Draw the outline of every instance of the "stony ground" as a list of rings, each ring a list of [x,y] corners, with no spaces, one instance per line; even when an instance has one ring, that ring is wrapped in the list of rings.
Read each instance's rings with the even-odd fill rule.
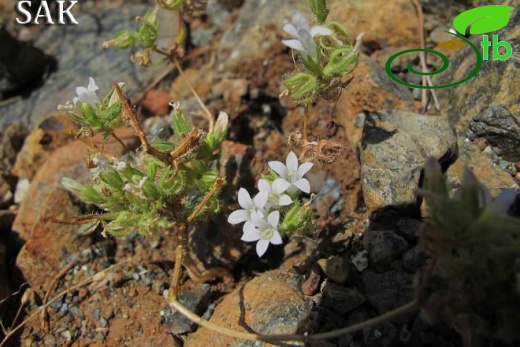
[[[354,37],[365,31],[362,57],[350,84],[342,93],[333,115],[333,104],[312,104],[309,128],[320,137],[332,118],[341,126],[333,139],[344,146],[340,158],[331,165],[317,163],[307,177],[316,196],[313,202],[313,227],[308,234],[295,236],[259,259],[251,245],[240,242],[241,230],[226,223],[227,216],[236,206],[236,191],[243,186],[253,193],[257,177],[266,170],[268,160],[282,160],[289,150],[287,135],[301,127],[301,109],[280,96],[282,76],[294,69],[290,51],[281,44],[283,25],[295,10],[308,14],[307,1],[295,0],[274,1],[248,0],[243,1],[209,1],[208,14],[188,18],[190,46],[184,68],[195,89],[214,113],[224,109],[230,116],[230,131],[217,164],[226,181],[220,197],[227,207],[221,213],[195,225],[190,232],[190,251],[201,269],[222,265],[232,271],[234,283],[224,283],[217,279],[201,285],[183,275],[180,300],[193,311],[219,325],[243,331],[267,333],[322,332],[355,324],[408,303],[415,296],[414,275],[430,262],[416,241],[424,211],[413,192],[421,182],[421,169],[426,157],[433,156],[442,162],[454,187],[460,184],[464,166],[469,166],[494,194],[505,188],[517,188],[520,181],[520,112],[517,97],[520,90],[520,67],[517,54],[511,61],[490,63],[473,82],[439,92],[442,111],[428,110],[427,115],[419,114],[421,94],[392,82],[383,67],[390,54],[419,45],[417,13],[411,0],[349,2],[330,0],[331,16],[345,24]],[[52,62],[21,96],[8,90],[0,104],[2,138],[0,148],[0,318],[6,334],[25,319],[32,318],[7,340],[6,346],[243,346],[269,345],[241,341],[198,327],[169,309],[162,293],[168,288],[175,257],[175,230],[146,238],[136,235],[121,239],[106,239],[98,234],[79,237],[74,226],[47,223],[49,217],[61,219],[93,211],[93,206],[85,206],[57,186],[63,175],[88,183],[89,175],[85,166],[86,148],[72,136],[77,127],[54,107],[74,96],[74,88],[94,76],[105,91],[113,80],[126,81],[128,94],[141,105],[146,129],[164,128],[169,119],[168,100],[179,99],[198,125],[205,126],[200,110],[182,78],[170,67],[140,68],[128,62],[128,52],[100,49],[101,42],[145,11],[147,5],[134,0],[119,6],[87,1],[77,20],[82,24],[74,28],[8,27],[18,40],[33,41]],[[314,343],[318,346],[462,346],[460,335],[445,323],[430,324],[415,311],[393,320],[335,339]],[[423,1],[428,48],[446,40],[442,35],[457,14],[485,1]],[[519,51],[520,10],[516,10],[503,35]],[[468,53],[458,52],[448,76],[462,74],[468,63]],[[165,15],[161,42],[168,43],[176,26],[174,19]],[[121,129],[119,135],[130,149],[139,145],[131,129]],[[405,61],[396,63],[402,77],[412,81],[417,77],[405,74]],[[116,142],[106,147],[116,155],[121,151]],[[44,302],[50,303],[44,316],[37,308]],[[164,76],[157,85],[151,82],[160,75]],[[0,5],[12,9],[8,0]]]

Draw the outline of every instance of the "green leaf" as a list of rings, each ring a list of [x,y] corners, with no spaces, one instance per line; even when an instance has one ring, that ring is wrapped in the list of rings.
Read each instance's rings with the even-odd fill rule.
[[[454,28],[461,34],[467,34],[469,28],[469,34],[484,34],[498,30],[506,26],[509,20],[510,14],[514,7],[502,5],[491,5],[487,6],[483,6],[466,11],[460,14],[454,19],[453,24]]]
[[[159,151],[162,152],[169,152],[176,148],[175,144],[167,141],[161,140],[157,140],[152,143],[152,147],[153,147]]]
[[[179,136],[187,134],[190,132],[190,126],[183,112],[179,111],[175,111],[172,118],[172,125],[175,135]]]
[[[310,0],[309,3],[311,10],[316,17],[317,17],[319,24],[323,24],[325,22],[329,12],[326,5],[326,0]]]

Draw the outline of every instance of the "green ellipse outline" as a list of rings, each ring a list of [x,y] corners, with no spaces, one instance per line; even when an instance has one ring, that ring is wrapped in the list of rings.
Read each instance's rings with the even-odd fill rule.
[[[391,79],[398,83],[412,88],[427,89],[438,89],[452,87],[466,82],[475,76],[479,71],[482,65],[483,60],[482,55],[477,47],[471,42],[463,36],[446,31],[444,31],[451,35],[461,39],[470,46],[476,55],[476,64],[471,74],[462,80],[445,85],[433,86],[425,86],[412,84],[401,80],[395,76],[391,70],[391,65],[394,60],[401,55],[413,52],[429,52],[441,57],[443,60],[443,66],[438,70],[433,72],[417,73],[419,75],[433,75],[445,71],[449,65],[449,59],[443,54],[434,50],[428,49],[412,49],[399,52],[391,56],[386,62],[385,67],[387,74]],[[415,70],[410,68],[410,63],[408,63],[407,68],[409,72],[415,72]]]

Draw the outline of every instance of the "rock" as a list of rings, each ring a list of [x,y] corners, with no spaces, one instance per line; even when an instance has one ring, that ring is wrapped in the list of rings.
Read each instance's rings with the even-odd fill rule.
[[[38,126],[28,135],[12,169],[12,174],[19,178],[32,179],[36,172],[42,165],[52,151],[68,142],[73,138],[73,134],[78,130],[78,126],[72,121],[68,115],[62,112],[55,112],[46,116]]]
[[[77,227],[73,225],[67,225],[44,222],[50,216],[64,221],[71,216],[76,216],[81,213],[71,200],[71,195],[59,187],[59,180],[64,176],[70,177],[86,184],[90,181],[90,174],[85,165],[87,148],[81,141],[74,141],[54,151],[38,171],[32,181],[27,193],[28,198],[22,202],[12,228],[19,236],[27,241],[17,258],[17,264],[24,276],[36,291],[52,278],[39,276],[43,273],[57,273],[61,268],[61,261],[69,255],[81,250],[88,245],[90,239],[78,235],[76,231]],[[125,143],[127,147],[131,149],[137,147],[137,141],[131,129],[126,128],[116,132]],[[119,155],[123,152],[120,144],[111,138],[104,146],[105,150],[115,155]],[[97,136],[92,140],[96,143],[101,140],[101,136]]]
[[[371,270],[367,270],[360,274],[364,284],[365,292],[368,301],[377,309],[380,314],[390,311],[410,302],[414,297],[415,289],[413,283],[413,275],[403,272],[389,271],[382,273],[376,273]],[[396,321],[406,318],[406,315],[396,319]]]
[[[339,312],[343,314],[347,313],[363,304],[365,301],[365,297],[360,291],[355,288],[344,287],[333,283],[333,282],[328,281],[323,285],[321,305],[328,308]]]
[[[318,264],[328,278],[337,283],[345,283],[348,279],[352,279],[354,275],[354,269],[352,265],[346,260],[340,256],[332,256],[327,259],[321,259],[317,261]]]
[[[423,265],[426,259],[426,256],[421,247],[417,245],[403,253],[402,260],[404,269],[409,272],[414,273]]]
[[[41,50],[25,42],[22,42],[11,36],[7,31],[3,25],[0,29],[0,42],[2,42],[2,49],[0,52],[0,98],[6,95],[13,95],[17,93],[21,93],[23,89],[42,80],[45,73],[49,70],[52,63],[52,59],[44,54]]]
[[[319,191],[316,195],[315,203],[317,207],[318,214],[322,217],[326,217],[330,214],[336,214],[342,211],[345,205],[342,195],[341,188],[336,180],[332,178],[327,178],[323,183]]]
[[[156,90],[154,89],[147,92],[145,98],[142,102],[141,105],[145,108],[151,112],[156,115],[162,116],[167,114],[169,110],[169,103],[171,99],[168,91]]]
[[[315,263],[307,272],[305,279],[301,287],[302,292],[304,295],[311,296],[315,294],[320,285],[321,281],[321,277],[322,272],[319,267]]]
[[[190,310],[198,315],[202,315],[206,309],[207,309],[211,293],[211,286],[208,284],[200,284],[194,288],[184,291],[179,292],[178,297],[179,302]],[[197,325],[178,312],[171,313],[170,306],[166,306],[165,313],[163,317],[165,319],[169,332],[175,335],[184,334],[193,331]]]
[[[392,230],[375,230],[368,228],[363,235],[363,244],[368,253],[368,257],[371,264],[387,264],[401,255],[408,247],[407,241]]]
[[[246,283],[224,297],[220,304],[216,308],[209,322],[231,329],[241,331],[253,331],[265,334],[286,334],[295,333],[299,324],[309,313],[312,306],[311,301],[304,298],[298,288],[298,282],[291,270],[281,269],[264,273]],[[239,341],[235,339],[204,328],[200,328],[194,333],[189,335],[185,342],[184,347],[213,346],[213,347],[234,346],[273,346],[270,344],[261,342]]]
[[[361,251],[352,256],[351,260],[353,264],[359,272],[360,272],[367,268],[368,266],[368,256],[367,258],[368,253],[365,249]]]
[[[416,200],[414,191],[418,186],[422,168],[427,157],[432,156],[443,162],[453,161],[457,153],[457,143],[456,136],[448,123],[443,118],[418,114],[397,110],[384,110],[375,113],[371,113],[365,124],[363,131],[361,178],[365,203],[369,209],[375,210],[390,206],[414,207]]]
[[[11,187],[10,185],[3,176],[0,176],[0,209],[2,209],[6,208],[10,205],[13,200],[13,194],[11,191]]]
[[[503,190],[507,188],[516,188],[517,185],[512,177],[505,171],[494,165],[492,160],[487,155],[482,152],[472,143],[463,139],[459,139],[459,156],[456,162],[450,166],[446,173],[449,185],[454,189],[459,188],[461,183],[465,166],[471,169],[481,183],[487,186],[490,190],[492,195],[496,197]]]
[[[471,139],[484,137],[490,144],[499,148],[504,159],[514,162],[520,160],[520,108],[517,98],[520,93],[520,66],[514,56],[515,52],[510,59],[503,61],[490,59],[483,62],[477,76],[472,78],[468,83],[463,83],[453,87],[438,90],[442,108],[451,122],[460,134],[464,134]],[[466,46],[455,54],[450,60],[449,68],[439,76],[439,81],[433,82],[437,84],[446,84],[461,80],[470,74],[474,67],[476,59],[470,48]],[[507,26],[494,34],[498,35],[500,40],[509,42],[513,48],[520,46],[520,8],[517,7],[513,12]],[[474,41],[478,46],[482,36],[476,36]]]
[[[363,329],[363,342],[369,347],[392,346],[398,336],[397,329],[392,323],[384,322],[374,327],[368,328]]]
[[[349,86],[343,91],[337,105],[339,122],[344,126],[351,142],[356,143],[360,143],[362,138],[363,123],[359,124],[360,113],[364,116],[366,112],[373,112],[384,109],[397,109],[410,111],[414,111],[414,101],[411,93],[408,88],[389,79],[385,69],[377,64],[375,60],[362,54],[357,69],[353,73],[353,79]]]
[[[16,204],[20,204],[26,198],[28,189],[29,189],[30,183],[30,182],[27,178],[23,178],[18,180],[15,190],[14,199],[14,203]]]
[[[113,48],[103,50],[102,42],[110,39],[119,30],[136,30],[139,26],[135,21],[136,16],[143,16],[150,6],[128,4],[122,7],[108,9],[94,6],[87,11],[80,11],[75,17],[79,25],[50,25],[35,39],[34,46],[40,48],[45,54],[55,57],[57,69],[39,88],[35,90],[26,98],[14,101],[0,106],[0,114],[6,115],[0,119],[0,132],[10,123],[19,122],[33,128],[48,113],[56,110],[58,104],[64,104],[75,96],[75,87],[87,85],[89,76],[94,78],[102,93],[108,91],[113,81],[127,82],[126,92],[129,97],[145,89],[157,74],[158,68],[143,68],[129,60],[129,50],[120,50]],[[175,25],[175,20],[168,16],[176,17],[169,11],[160,11],[160,16],[167,15],[161,22],[161,27],[168,28]],[[166,45],[163,40],[158,46],[171,46],[173,31],[169,31]]]
[[[25,139],[28,134],[28,132],[20,123],[10,124],[2,135],[2,139],[0,145],[0,170],[6,172],[10,172],[14,164],[15,164],[16,158],[23,145]]]

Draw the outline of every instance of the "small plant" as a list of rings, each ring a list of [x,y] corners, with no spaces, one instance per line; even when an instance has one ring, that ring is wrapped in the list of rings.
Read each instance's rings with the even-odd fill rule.
[[[423,309],[424,316],[433,320],[442,320],[448,322],[460,332],[466,346],[477,346],[494,344],[500,341],[514,344],[520,342],[520,334],[517,328],[520,320],[520,220],[506,213],[517,195],[514,189],[504,190],[496,199],[492,199],[488,189],[480,183],[469,169],[465,170],[461,188],[451,197],[439,164],[431,157],[425,164],[425,188],[417,193],[425,198],[429,208],[429,216],[427,225],[420,234],[421,247],[432,257],[433,262],[431,268],[423,276],[420,288],[419,304]]]
[[[223,181],[211,166],[215,151],[219,149],[225,137],[228,120],[227,114],[221,112],[212,130],[207,133],[190,125],[181,109],[175,108],[172,117],[172,127],[176,136],[173,141],[150,141],[144,132],[134,111],[119,85],[114,83],[114,89],[101,100],[97,99],[95,81],[91,78],[88,88],[77,87],[78,96],[74,100],[75,107],[70,104],[59,108],[67,110],[72,118],[82,126],[78,135],[90,148],[87,165],[90,169],[92,176],[92,185],[82,185],[69,178],[63,178],[61,182],[64,187],[85,202],[95,204],[103,209],[103,213],[78,217],[72,222],[81,225],[80,233],[88,233],[94,231],[98,225],[102,224],[104,236],[123,237],[136,231],[144,236],[178,226],[179,244],[177,251],[178,263],[174,277],[178,278],[186,241],[187,226],[197,218],[207,212],[219,212],[220,206],[216,194]],[[97,131],[103,131],[107,140],[108,135],[115,136],[114,126],[126,124],[133,128],[141,143],[141,148],[136,152],[117,158],[104,151],[102,146],[97,146],[87,140]],[[172,295],[176,295],[177,281],[172,287]],[[228,274],[222,269],[212,273]],[[194,269],[190,274],[198,274]]]
[[[306,18],[301,13],[295,13],[292,18],[292,22],[283,27],[284,31],[290,35],[292,39],[281,41],[296,52],[296,57],[293,57],[296,67],[295,72],[283,80],[285,89],[282,95],[288,95],[294,103],[304,106],[303,132],[294,132],[289,137],[289,144],[301,149],[300,159],[318,160],[324,163],[333,163],[341,152],[343,146],[327,139],[317,139],[313,141],[308,141],[308,110],[311,103],[320,98],[330,102],[337,102],[342,89],[350,83],[351,79],[345,80],[348,75],[352,73],[357,66],[359,59],[362,34],[357,37],[355,44],[343,24],[335,21],[327,21],[328,11],[325,0],[310,0],[310,7],[320,25],[310,27]]]

